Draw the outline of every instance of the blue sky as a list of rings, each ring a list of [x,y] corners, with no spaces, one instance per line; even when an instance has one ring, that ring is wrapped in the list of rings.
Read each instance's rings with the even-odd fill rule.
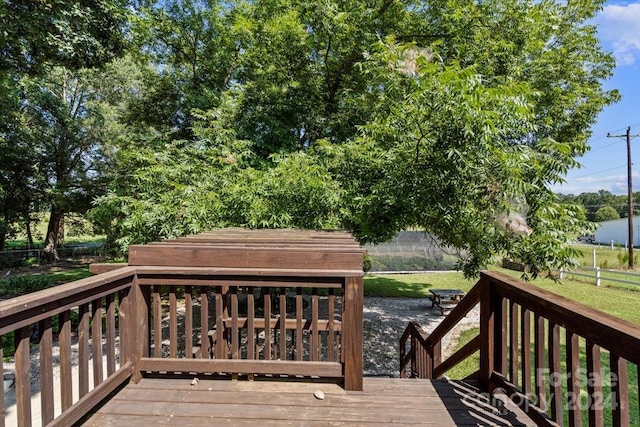
[[[577,195],[583,192],[595,192],[602,189],[618,194],[627,194],[627,159],[625,138],[607,138],[607,132],[616,135],[626,134],[626,128],[631,125],[631,134],[640,134],[640,0],[633,2],[608,1],[596,19],[599,37],[605,49],[615,54],[617,66],[612,78],[604,83],[607,89],[617,88],[623,97],[621,101],[605,109],[599,116],[597,122],[592,128],[593,133],[590,141],[591,151],[579,159],[583,168],[571,170],[567,175],[565,184],[552,186],[554,191],[566,194],[572,193]],[[632,140],[632,161],[633,191],[640,191],[640,136]]]

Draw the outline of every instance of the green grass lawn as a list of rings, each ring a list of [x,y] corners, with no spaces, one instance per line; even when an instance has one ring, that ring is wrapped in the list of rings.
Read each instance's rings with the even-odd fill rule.
[[[578,243],[574,246],[582,252],[582,256],[578,260],[581,266],[588,267],[593,267],[593,252],[595,249],[596,257],[596,266],[601,268],[620,269],[626,270],[628,266],[628,261],[624,261],[625,257],[628,253],[627,248],[616,246],[611,250],[611,246],[587,244]],[[638,261],[638,257],[640,256],[640,249],[636,249],[634,255],[634,261]]]
[[[461,272],[438,272],[436,273],[404,274],[372,275],[365,276],[364,283],[364,291],[366,296],[379,297],[394,297],[417,298],[423,298],[429,294],[429,289],[439,288],[448,289],[461,289],[468,292],[478,280],[465,280]]]

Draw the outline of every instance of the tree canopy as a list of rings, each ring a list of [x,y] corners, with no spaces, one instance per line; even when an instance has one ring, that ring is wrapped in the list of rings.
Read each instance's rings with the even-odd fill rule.
[[[533,274],[571,263],[576,252],[564,244],[570,236],[590,231],[580,206],[564,203],[549,190],[586,151],[590,128],[601,109],[618,99],[618,94],[602,87],[615,65],[612,56],[600,47],[591,20],[602,5],[602,1],[568,2],[521,0],[453,1],[260,1],[170,0],[135,2],[129,15],[118,1],[86,3],[94,18],[111,8],[119,11],[104,25],[118,27],[131,42],[124,53],[122,39],[88,31],[79,40],[60,37],[60,44],[43,59],[19,49],[30,33],[9,32],[7,64],[16,72],[34,70],[29,61],[50,70],[49,61],[66,67],[79,65],[80,52],[86,52],[84,66],[93,66],[127,53],[93,75],[84,123],[61,129],[48,114],[44,120],[50,132],[91,145],[86,161],[97,165],[89,176],[94,184],[92,218],[120,247],[230,225],[262,227],[348,228],[362,241],[382,241],[405,227],[425,229],[464,254],[459,267],[471,275],[496,256],[514,257],[526,262]],[[24,125],[0,132],[24,141],[37,130],[25,117]],[[24,92],[16,85],[1,101],[20,111]],[[41,15],[20,17],[22,27],[37,26]],[[48,38],[34,37],[34,46],[56,38],[58,23]],[[68,18],[77,10],[67,5],[55,13]],[[35,82],[44,94],[51,82]],[[79,49],[81,41],[101,49]]]

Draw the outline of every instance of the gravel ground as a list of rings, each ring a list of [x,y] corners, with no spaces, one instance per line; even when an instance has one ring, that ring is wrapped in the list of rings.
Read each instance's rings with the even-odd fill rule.
[[[428,333],[432,332],[444,318],[439,309],[431,308],[431,302],[426,298],[422,299],[410,298],[386,298],[364,297],[364,376],[380,376],[399,377],[399,341],[409,322],[414,320]],[[454,347],[460,331],[479,325],[479,306],[476,306],[443,341],[443,354],[449,354]]]

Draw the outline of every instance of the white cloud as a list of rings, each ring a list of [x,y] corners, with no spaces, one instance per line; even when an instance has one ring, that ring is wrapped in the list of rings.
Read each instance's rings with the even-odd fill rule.
[[[599,26],[598,33],[601,40],[610,46],[614,53],[619,65],[630,65],[640,62],[640,3],[632,3],[625,5],[606,5],[596,19]]]
[[[561,185],[554,185],[550,188],[555,192],[566,194],[572,194],[576,195],[587,192],[597,192],[600,190],[606,190],[618,195],[627,195],[627,174],[613,175],[601,177],[594,176],[575,178],[566,178],[567,182]],[[640,173],[633,172],[632,177],[633,192],[640,191]]]

